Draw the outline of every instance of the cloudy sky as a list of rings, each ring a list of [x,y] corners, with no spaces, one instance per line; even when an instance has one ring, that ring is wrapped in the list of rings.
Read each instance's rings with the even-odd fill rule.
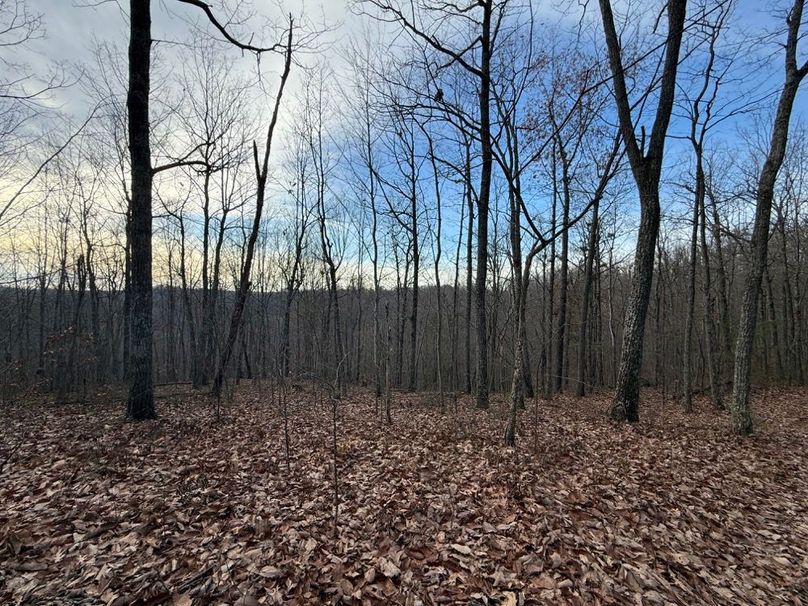
[[[95,69],[94,51],[102,44],[114,47],[125,56],[128,39],[128,0],[27,0],[29,11],[43,15],[44,35],[21,49],[13,49],[11,59],[27,65],[30,72],[45,78],[56,62],[60,62],[74,79],[88,78]],[[296,16],[304,15],[314,28],[327,31],[320,39],[320,58],[338,73],[345,67],[342,52],[350,35],[370,25],[370,19],[351,13],[351,0],[253,0],[244,4],[242,14],[250,17],[230,28],[241,39],[253,38],[255,44],[270,44],[276,41],[264,26],[269,22],[277,22],[289,12]],[[206,28],[206,20],[201,11],[174,0],[152,0],[153,32],[156,53],[167,53],[192,39],[206,36],[199,28]],[[770,94],[768,104],[772,106],[782,80],[782,34],[768,40],[767,45],[752,45],[757,61],[751,85],[757,95]],[[753,0],[738,0],[734,29],[738,35],[752,39],[773,31],[783,32],[783,11],[773,13],[769,4]],[[534,5],[540,17],[537,31],[541,36],[562,18],[560,11],[568,9],[573,28],[577,25],[581,4],[575,0],[535,0]],[[90,102],[80,81],[73,85],[56,91],[49,102],[79,122],[89,113]],[[685,132],[684,123],[674,118],[666,158],[672,170],[665,173],[669,183],[680,175],[690,158],[688,144],[675,137]],[[745,116],[722,124],[719,138],[728,151],[740,139],[739,131],[750,118]],[[804,120],[808,115],[807,93],[803,91],[798,98],[793,121]],[[596,3],[589,2],[588,17],[594,21],[591,33],[594,40],[601,38]],[[295,94],[306,77],[297,69],[290,84],[291,91],[286,104],[294,104]],[[237,68],[248,74],[255,74],[255,58],[248,56],[237,60]],[[447,222],[445,233],[454,238],[459,217],[451,213],[443,217]],[[223,21],[229,17],[221,11],[222,1],[211,2]],[[808,41],[804,41],[802,55],[808,57]],[[166,61],[164,65],[176,69],[177,61]],[[725,91],[729,97],[736,96],[730,85]],[[389,46],[384,46],[379,53],[393,52]],[[775,0],[779,6],[785,6],[787,0]],[[280,137],[279,145],[283,146],[288,137]],[[312,62],[316,57],[309,55],[303,61]],[[275,155],[276,160],[283,155],[280,148]],[[126,73],[120,75],[122,83],[126,80]],[[675,205],[675,196],[667,198]],[[763,111],[764,123],[769,121]],[[272,69],[266,62],[263,68]]]
[[[45,74],[54,61],[66,62],[76,72],[93,63],[93,49],[103,43],[113,45],[125,52],[128,35],[126,10],[129,3],[123,0],[28,0],[30,11],[44,15],[45,36],[31,43],[25,52],[25,61],[36,73]],[[351,0],[255,0],[243,3],[240,15],[250,17],[232,29],[245,37],[255,35],[255,42],[273,42],[260,40],[261,34],[267,35],[264,24],[290,12],[296,16],[303,15],[319,29],[329,30],[321,39],[322,47],[335,50],[326,54],[333,68],[339,70],[340,47],[350,34],[367,24],[367,18],[354,15],[350,9]],[[173,0],[152,0],[153,36],[163,48],[190,40],[192,36],[200,34],[198,27],[206,22],[200,10]],[[776,10],[766,3],[749,0],[739,0],[736,12],[736,27],[750,36],[758,36],[782,26],[782,21],[771,13]],[[772,91],[782,76],[782,61],[780,49],[773,43],[767,52],[772,52],[770,65],[764,65],[757,76],[764,81],[772,80]],[[77,87],[60,91],[55,98],[71,114],[82,107],[83,101]],[[541,10],[554,12],[553,20],[559,18],[558,3],[540,2]],[[254,69],[254,60],[246,56],[243,62],[245,70]],[[805,115],[805,109],[798,103],[797,117]],[[213,6],[221,15],[221,2],[212,2]],[[577,12],[577,5],[572,7]]]
[[[40,76],[46,74],[56,61],[65,63],[75,74],[94,63],[93,51],[101,44],[114,46],[125,53],[128,41],[128,2],[121,0],[28,0],[29,11],[43,15],[44,36],[31,42],[23,53],[25,63]],[[358,26],[360,18],[349,11],[349,0],[262,0],[258,2],[243,2],[237,15],[245,21],[229,28],[245,39],[254,36],[253,43],[274,43],[271,39],[261,41],[261,35],[271,35],[264,28],[267,23],[279,23],[284,15],[291,13],[297,18],[303,14],[315,29],[328,31],[321,37],[321,44],[328,46],[336,45],[353,28]],[[152,32],[158,49],[184,43],[201,34],[200,28],[206,28],[205,16],[199,9],[173,0],[152,0]],[[59,92],[57,97],[65,110],[83,109],[83,101],[77,87]],[[253,57],[244,57],[244,70],[254,70],[255,61]],[[217,10],[217,16],[224,21],[229,16]],[[216,9],[221,9],[220,3],[212,3]]]
[[[21,58],[35,74],[44,76],[58,60],[76,77],[94,70],[94,49],[103,44],[113,46],[125,55],[128,38],[127,0],[27,0],[30,12],[43,14],[44,36],[28,45]],[[269,22],[278,22],[284,14],[305,15],[313,27],[328,31],[320,38],[321,56],[338,73],[343,66],[340,58],[348,36],[368,25],[370,19],[351,13],[351,0],[253,0],[242,3],[240,15],[249,17],[229,29],[245,40],[254,34],[253,43],[272,43],[271,34],[264,26]],[[174,0],[152,0],[153,33],[157,53],[205,35],[200,29],[206,26],[205,17],[199,9]],[[771,95],[772,106],[782,78],[782,50],[778,43],[782,39],[781,35],[768,41],[767,45],[754,47],[759,60],[751,85],[758,96]],[[753,38],[783,27],[782,13],[754,0],[738,0],[734,26],[741,34]],[[57,90],[51,102],[80,121],[90,110],[87,97],[80,84]],[[565,7],[578,15],[579,3],[547,0],[535,4],[543,22],[552,23],[560,18],[559,10]],[[723,123],[721,137],[731,146],[745,118]],[[804,120],[808,112],[804,91],[797,100],[794,121]],[[238,69],[255,74],[255,58],[248,56],[237,61]],[[298,72],[291,83],[291,97],[302,80]],[[686,130],[674,119],[671,128],[672,135]],[[222,2],[211,3],[224,21],[228,16],[222,12]],[[596,6],[589,6],[589,18],[597,18]],[[678,144],[674,135],[670,149],[672,157]],[[722,94],[734,96],[731,86]],[[544,23],[539,23],[539,34],[543,31]],[[786,6],[785,0],[778,0],[780,6]],[[600,34],[595,26],[593,36]],[[121,74],[121,80],[125,82],[126,74]],[[808,56],[808,48],[802,54]]]

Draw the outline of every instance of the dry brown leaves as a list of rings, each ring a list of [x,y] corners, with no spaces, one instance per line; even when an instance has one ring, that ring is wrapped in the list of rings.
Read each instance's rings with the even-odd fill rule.
[[[684,415],[676,404],[645,393],[640,426],[614,426],[605,420],[607,396],[541,402],[522,413],[518,450],[503,449],[504,403],[484,413],[461,401],[461,411],[441,415],[424,396],[397,396],[391,427],[377,421],[369,395],[356,393],[339,405],[339,530],[334,539],[329,407],[310,392],[296,392],[290,407],[291,457],[288,473],[280,414],[258,387],[241,391],[220,423],[213,422],[210,404],[203,395],[162,400],[159,421],[140,424],[123,423],[121,402],[83,406],[23,405],[2,411],[0,462],[7,460],[0,481],[0,598],[6,603],[97,604],[342,604],[808,604],[808,493],[805,413],[808,393],[769,391],[756,395],[762,430],[746,441],[728,433],[727,419],[700,401],[697,413]]]

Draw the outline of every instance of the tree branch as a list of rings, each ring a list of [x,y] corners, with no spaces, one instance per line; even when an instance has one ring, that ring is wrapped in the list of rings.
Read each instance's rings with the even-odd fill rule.
[[[227,30],[226,26],[219,22],[209,5],[201,0],[177,0],[178,2],[194,6],[202,10],[206,15],[209,21],[223,36],[226,40],[235,46],[243,50],[260,54],[267,52],[277,52],[284,49],[284,45],[279,43],[268,47],[258,47],[253,45],[249,42],[242,42],[233,37]]]

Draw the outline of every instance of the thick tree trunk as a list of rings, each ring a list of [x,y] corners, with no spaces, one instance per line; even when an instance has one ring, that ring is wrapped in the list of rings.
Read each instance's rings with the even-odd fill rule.
[[[489,401],[488,352],[487,317],[486,302],[488,260],[488,225],[489,207],[493,162],[490,119],[490,99],[491,87],[490,70],[492,37],[491,28],[493,0],[482,0],[483,11],[481,41],[481,58],[479,99],[480,121],[480,139],[481,159],[477,225],[477,256],[475,298],[477,317],[477,391],[476,404],[478,408],[488,408]]]
[[[646,144],[644,134],[641,146],[638,142],[632,115],[632,106],[628,96],[620,41],[617,35],[610,0],[599,0],[615,94],[622,140],[631,165],[640,200],[640,223],[635,254],[634,271],[624,322],[623,346],[615,398],[611,410],[613,420],[635,422],[639,420],[639,386],[642,363],[644,331],[653,275],[654,255],[660,220],[659,186],[666,137],[675,97],[678,64],[686,14],[686,0],[670,0],[667,5],[668,35],[665,45],[664,65],[661,74],[657,108],[652,129]]]
[[[625,314],[621,361],[618,372],[616,393],[611,412],[612,419],[619,421],[637,422],[639,418],[639,395],[645,324],[652,285],[654,266],[654,256],[658,234],[660,218],[660,207],[657,186],[658,181],[650,184],[644,182],[640,191],[641,207],[641,218],[637,241],[631,286]]]
[[[129,388],[127,410],[127,417],[135,421],[156,418],[153,390],[152,268],[152,186],[153,174],[151,164],[149,114],[151,26],[150,0],[130,0],[129,87],[127,96],[129,143],[131,162],[131,197],[129,213],[129,229],[131,256],[130,298],[131,302],[130,323],[131,339],[128,357]]]

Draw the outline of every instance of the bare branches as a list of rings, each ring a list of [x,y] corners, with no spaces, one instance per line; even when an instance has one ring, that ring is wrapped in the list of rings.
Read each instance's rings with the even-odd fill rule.
[[[31,175],[3,205],[0,211],[0,224],[2,224],[5,215],[18,199],[22,196],[29,186],[33,183],[52,161],[58,157],[81,133],[94,117],[98,108],[97,106],[75,132],[74,132],[56,149],[42,162],[38,166]]]
[[[785,61],[787,74],[793,74],[793,77],[800,81],[808,72],[808,59],[804,62],[802,66],[798,68],[797,47],[800,37],[800,30],[804,8],[804,0],[795,0],[794,4],[788,14],[786,20],[788,28],[788,34],[785,49]]]
[[[620,43],[617,35],[613,12],[610,0],[600,0],[600,7],[609,60],[613,79],[613,83],[620,126],[627,154],[633,166],[641,164],[642,153],[636,139],[628,95]]]
[[[30,13],[25,0],[12,0],[8,3],[4,0],[0,5],[0,48],[19,46],[42,36],[42,15],[37,13]]]
[[[201,143],[184,156],[178,160],[157,166],[152,168],[152,173],[155,174],[165,171],[184,166],[200,166],[204,167],[208,166],[208,163],[202,160],[193,160],[189,158],[208,144],[205,143]]]
[[[232,312],[228,335],[221,354],[212,387],[212,395],[217,399],[217,410],[224,380],[224,374],[228,364],[240,330],[244,308],[251,283],[251,273],[255,248],[260,228],[267,181],[269,159],[283,95],[289,76],[292,64],[294,20],[290,14],[284,54],[284,67],[281,76],[264,147],[263,161],[259,163],[257,143],[253,142],[253,154],[256,172],[256,207],[239,281],[236,301]]]
[[[213,12],[209,4],[200,0],[177,0],[178,2],[190,5],[201,9],[205,14],[208,20],[222,35],[227,41],[241,50],[251,52],[258,55],[268,52],[283,52],[285,48],[284,44],[280,42],[268,47],[263,47],[252,45],[252,35],[249,41],[245,42],[236,39],[218,19]]]
[[[481,43],[480,37],[476,37],[464,48],[459,50],[451,48],[443,42],[434,34],[427,31],[422,25],[418,24],[414,9],[411,16],[405,15],[400,6],[381,0],[359,0],[358,4],[370,4],[389,16],[373,16],[383,21],[399,23],[411,37],[426,43],[432,48],[446,56],[448,60],[444,67],[457,63],[469,72],[478,77],[482,77],[482,69],[469,61],[466,56]],[[458,13],[464,14],[481,6],[478,1]]]

